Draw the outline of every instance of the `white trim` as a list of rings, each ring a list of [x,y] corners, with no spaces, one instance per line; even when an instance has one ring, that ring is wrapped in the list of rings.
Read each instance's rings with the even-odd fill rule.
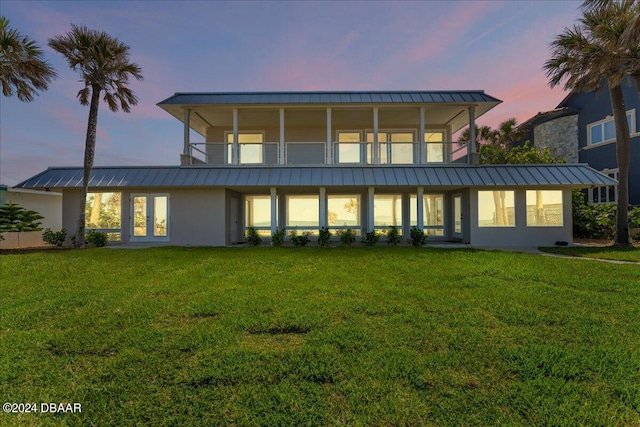
[[[595,122],[587,124],[586,130],[587,134],[587,145],[583,148],[586,149],[592,148],[594,147],[616,142],[616,138],[608,139],[604,140],[604,124],[612,122],[614,123],[614,132],[615,130],[615,122],[614,118],[610,114],[603,119]],[[629,128],[630,137],[634,137],[638,135],[636,131],[636,109],[632,109],[626,111],[625,117],[631,116],[631,125]],[[603,140],[599,142],[593,143],[591,140],[591,131],[594,127],[602,125],[602,136]]]

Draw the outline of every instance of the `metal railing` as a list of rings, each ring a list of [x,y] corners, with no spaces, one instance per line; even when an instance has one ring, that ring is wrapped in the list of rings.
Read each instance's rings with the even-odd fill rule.
[[[280,144],[276,142],[254,143],[239,143],[237,150],[238,165],[319,165],[328,164],[326,142],[321,142],[285,142],[284,147],[284,156],[281,155]],[[463,163],[467,161],[468,146],[454,142],[447,141],[443,142],[425,142],[422,153],[418,142],[382,142],[378,144],[378,154],[379,164],[387,165],[392,164],[436,164]],[[332,142],[331,152],[331,164],[374,164],[374,151],[372,142]],[[222,143],[190,143],[190,152],[192,164],[229,165],[233,164],[233,145]]]

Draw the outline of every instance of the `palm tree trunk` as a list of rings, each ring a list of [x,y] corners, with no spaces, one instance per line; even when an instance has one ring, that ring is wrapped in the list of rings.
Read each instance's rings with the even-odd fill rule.
[[[628,218],[629,197],[628,192],[628,185],[630,161],[630,140],[629,131],[622,89],[620,85],[612,86],[609,81],[609,89],[616,131],[616,150],[618,169],[618,191],[617,214],[617,228],[615,244],[619,246],[630,246],[630,240]]]
[[[640,75],[635,75],[633,77],[636,85],[636,89],[637,91],[639,99],[640,97]],[[637,128],[636,131],[638,130]]]
[[[86,197],[88,192],[88,186],[91,172],[93,165],[95,149],[98,111],[100,94],[101,88],[94,85],[92,88],[92,95],[89,114],[85,147],[83,183],[81,194],[78,220],[74,244],[75,248],[83,248],[84,246]]]

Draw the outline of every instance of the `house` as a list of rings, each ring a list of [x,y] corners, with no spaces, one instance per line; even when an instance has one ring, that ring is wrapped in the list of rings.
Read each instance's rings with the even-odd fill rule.
[[[161,242],[177,245],[228,245],[244,241],[244,230],[251,226],[267,237],[279,229],[317,232],[327,226],[333,234],[349,228],[359,235],[374,229],[382,232],[395,225],[407,237],[413,225],[427,232],[430,241],[459,241],[479,246],[552,245],[557,241],[572,242],[571,189],[611,185],[616,181],[584,165],[477,165],[477,154],[452,142],[452,134],[469,125],[501,101],[480,91],[177,93],[157,105],[183,123],[184,135],[179,166],[97,167],[92,170],[87,206],[87,227],[107,232],[111,239],[126,242]],[[16,186],[28,189],[46,189],[63,193],[63,224],[73,235],[82,184],[82,167],[50,168]],[[201,141],[192,141],[192,133],[200,134]]]
[[[59,192],[33,190],[9,187],[4,185],[0,185],[0,206],[9,203],[17,204],[26,209],[36,211],[45,218],[40,220],[42,229],[50,228],[54,230],[59,230],[62,226],[62,194]]]
[[[616,152],[615,128],[608,88],[605,82],[599,90],[590,92],[571,92],[554,110],[538,114],[522,124],[519,128],[528,133],[526,139],[532,141],[536,147],[549,147],[552,153],[565,158],[571,163],[585,163],[597,170],[617,180],[618,174]],[[640,206],[640,143],[640,134],[638,126],[638,115],[640,108],[640,102],[637,89],[633,80],[629,78],[622,86],[631,139],[631,155],[629,179],[629,200],[631,205]],[[617,203],[617,188],[615,184],[609,186],[593,188],[587,192],[588,200],[597,203]]]

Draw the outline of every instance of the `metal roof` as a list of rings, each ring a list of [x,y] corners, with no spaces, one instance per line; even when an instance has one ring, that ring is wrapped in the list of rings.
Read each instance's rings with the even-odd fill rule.
[[[319,166],[315,167],[263,166],[210,167],[206,166],[149,166],[127,167],[95,167],[92,171],[89,186],[93,188],[190,187],[333,187],[337,186],[380,187],[419,186],[432,187],[480,187],[511,186],[540,187],[559,186],[577,188],[617,184],[615,180],[583,164],[533,165],[460,165],[412,166]],[[36,189],[57,189],[80,188],[82,184],[83,169],[79,167],[61,167],[48,169],[22,182],[14,187]]]
[[[362,92],[342,91],[320,92],[235,92],[213,93],[176,93],[172,96],[158,103],[159,106],[166,105],[232,105],[273,104],[285,105],[292,104],[377,104],[384,103],[401,104],[440,103],[500,103],[500,100],[489,95],[480,90],[469,90],[465,91],[374,91]]]

